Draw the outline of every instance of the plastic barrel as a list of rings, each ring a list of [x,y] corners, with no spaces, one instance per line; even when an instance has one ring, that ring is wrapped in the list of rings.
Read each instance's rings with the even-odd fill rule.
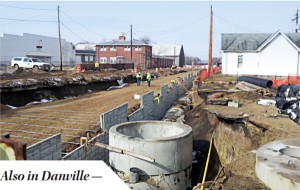
[[[130,180],[129,178],[130,183],[137,183],[139,180],[139,176],[140,170],[137,168],[134,167],[130,168]]]

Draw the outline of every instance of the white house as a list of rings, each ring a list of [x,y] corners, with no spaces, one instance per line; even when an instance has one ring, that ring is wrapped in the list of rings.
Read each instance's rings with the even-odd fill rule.
[[[152,48],[152,54],[156,56],[160,56],[169,58],[173,58],[175,61],[175,65],[180,66],[182,67],[185,63],[185,57],[184,52],[183,45],[175,45],[157,44],[151,44]]]
[[[283,33],[279,31],[272,34],[222,34],[222,74],[242,75],[240,74],[249,75],[266,75],[275,76],[300,75],[300,34],[296,33]]]

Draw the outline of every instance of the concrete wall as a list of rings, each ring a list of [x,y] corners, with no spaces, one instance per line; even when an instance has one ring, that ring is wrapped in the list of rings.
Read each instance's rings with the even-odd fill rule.
[[[160,98],[160,102],[159,106],[155,100],[154,101],[155,96],[153,91],[143,95],[141,98],[141,105],[139,109],[132,113],[133,114],[128,115],[128,107],[127,103],[120,106],[101,115],[100,120],[101,125],[103,129],[108,131],[114,125],[129,121],[152,120],[160,120],[171,106],[171,105],[187,92],[183,88],[189,89],[192,87],[193,79],[195,78],[190,74],[185,76],[181,79],[179,79],[181,84],[185,86],[184,88],[180,85],[172,84],[170,91],[167,84],[161,87]]]
[[[168,85],[161,86],[161,93],[160,104],[159,106],[155,100],[154,102],[154,92],[152,91],[146,94],[141,97],[141,104],[140,108],[133,113],[128,116],[128,105],[127,103],[120,106],[104,113],[100,117],[100,121],[102,129],[107,132],[102,136],[100,136],[94,141],[106,144],[110,143],[109,142],[108,133],[110,128],[115,125],[125,122],[129,121],[152,120],[160,120],[171,106],[175,102],[182,96],[187,92],[183,89],[190,89],[193,83],[194,77],[191,73],[178,80],[184,87],[184,88],[180,85],[172,84],[171,89],[169,89]],[[108,164],[109,162],[109,151],[101,148],[96,147],[92,145],[93,143],[89,142],[88,148],[87,150],[85,144],[82,145],[66,155],[61,159],[66,160],[102,160]],[[60,159],[60,157],[53,157],[53,159]],[[50,146],[45,148],[52,149]],[[47,146],[52,145],[49,142]],[[39,159],[37,155],[35,159]],[[47,158],[50,159],[50,156]]]
[[[61,158],[61,134],[57,134],[43,140],[38,143],[32,145],[27,148],[26,153],[27,160],[60,160]]]
[[[104,150],[104,149],[93,146],[91,142],[89,140],[88,147],[87,149],[85,144],[84,144],[80,146],[62,158],[64,160],[102,160],[106,163],[108,164],[109,162],[109,156],[108,158],[109,153],[108,150]],[[93,143],[96,142],[107,144],[108,144],[108,134],[106,134],[102,136],[98,136]]]

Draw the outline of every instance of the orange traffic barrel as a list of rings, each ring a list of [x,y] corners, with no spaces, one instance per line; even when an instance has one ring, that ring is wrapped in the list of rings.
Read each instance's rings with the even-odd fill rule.
[[[77,65],[77,67],[76,72],[79,73],[81,72],[81,65]]]

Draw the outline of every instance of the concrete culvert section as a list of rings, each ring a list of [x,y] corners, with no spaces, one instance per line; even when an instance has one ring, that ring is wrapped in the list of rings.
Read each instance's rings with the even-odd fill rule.
[[[109,158],[110,164],[119,174],[124,174],[120,177],[128,178],[130,174],[130,168],[134,167],[140,170],[141,179],[143,178],[160,188],[165,189],[186,189],[187,187],[191,187],[191,178],[190,174],[192,163],[192,129],[190,126],[182,124],[162,121],[140,121],[136,122],[129,122],[114,126],[110,129],[109,138],[109,145],[123,149],[144,156],[155,159],[155,161],[151,162],[127,155],[114,152],[110,152]]]
[[[295,190],[300,190],[300,142],[298,137],[294,139],[275,141],[267,144],[258,149],[256,157],[256,174],[259,179],[264,182],[266,186],[267,186],[274,190],[280,190],[284,189]]]

